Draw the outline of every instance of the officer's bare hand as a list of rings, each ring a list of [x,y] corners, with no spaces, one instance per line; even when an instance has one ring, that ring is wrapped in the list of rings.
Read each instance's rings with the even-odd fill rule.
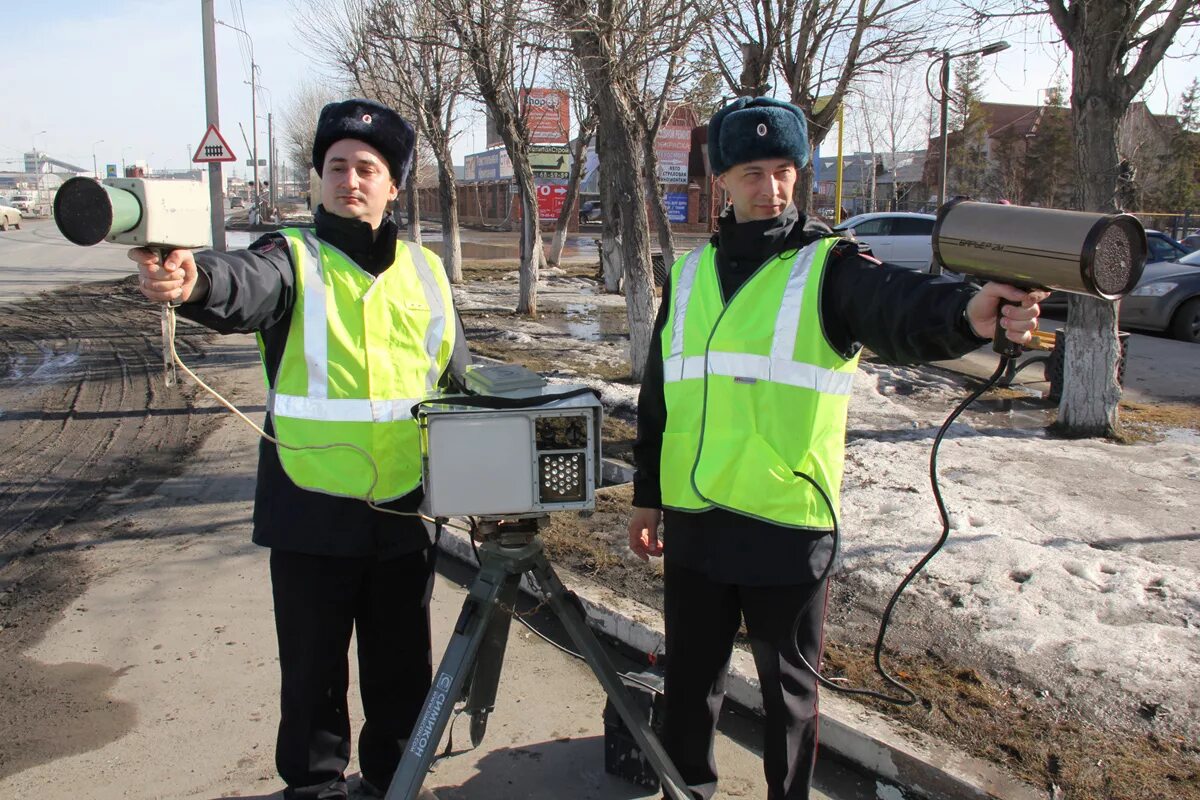
[[[139,277],[139,288],[143,295],[153,302],[186,302],[191,298],[197,283],[197,269],[192,252],[188,250],[174,250],[168,254],[163,264],[158,253],[144,248],[136,248],[129,251],[128,257],[137,264]]]
[[[647,560],[651,556],[661,556],[663,552],[663,546],[659,537],[658,530],[661,521],[662,513],[660,509],[635,507],[628,527],[629,545],[632,552],[643,560]]]
[[[984,338],[991,338],[995,332],[997,313],[1001,314],[1001,325],[1006,331],[1006,338],[1020,344],[1027,344],[1032,338],[1032,331],[1038,330],[1039,305],[1050,293],[1043,291],[1026,291],[1004,283],[990,282],[984,285],[969,302],[966,310],[967,318],[976,334]],[[1001,305],[1001,300],[1008,300],[1018,305]]]

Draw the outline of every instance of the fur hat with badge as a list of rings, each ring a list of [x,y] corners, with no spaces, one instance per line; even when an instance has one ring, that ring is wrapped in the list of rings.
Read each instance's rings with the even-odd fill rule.
[[[354,139],[365,142],[379,151],[387,163],[392,177],[400,187],[404,185],[412,162],[415,134],[412,125],[393,110],[375,101],[357,98],[326,105],[320,113],[312,150],[312,163],[319,176],[322,175],[326,153],[333,144],[343,139]]]
[[[720,175],[736,165],[750,161],[772,158],[791,158],[799,169],[808,163],[810,156],[806,122],[803,112],[797,107],[789,103],[765,97],[752,98],[742,97],[719,109],[710,120],[708,127],[708,153],[713,175]]]

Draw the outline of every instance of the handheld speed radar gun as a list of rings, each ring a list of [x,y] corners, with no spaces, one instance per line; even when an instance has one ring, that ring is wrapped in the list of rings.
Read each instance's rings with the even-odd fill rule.
[[[947,270],[1030,289],[1051,289],[1116,301],[1134,288],[1143,273],[1147,251],[1146,231],[1136,217],[1129,214],[1104,214],[957,200],[940,207],[932,236],[933,257]],[[999,331],[993,347],[1003,355],[1019,356],[1020,346],[1003,338],[1003,331]]]
[[[104,241],[158,250],[163,260],[170,250],[207,248],[212,246],[210,204],[208,188],[200,181],[163,179],[111,178],[101,183],[87,177],[75,177],[64,182],[57,192],[53,204],[54,219],[62,235],[74,244],[88,247]],[[173,319],[168,306],[164,304],[162,314],[164,368],[167,386],[175,383],[174,361],[171,354],[170,334],[173,329]]]

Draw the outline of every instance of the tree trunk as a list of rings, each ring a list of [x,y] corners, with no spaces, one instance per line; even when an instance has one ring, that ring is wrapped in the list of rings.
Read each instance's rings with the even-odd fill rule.
[[[794,192],[794,204],[801,213],[809,213],[812,197],[814,174],[811,157],[809,163],[799,170]]]
[[[537,317],[537,284],[540,265],[543,259],[542,245],[539,228],[537,197],[532,170],[527,159],[513,159],[509,157],[513,161],[514,177],[518,185],[518,193],[521,210],[520,241],[521,267],[519,273],[519,297],[516,313]]]
[[[609,145],[622,169],[613,170],[613,186],[615,198],[621,209],[618,231],[621,238],[621,253],[630,342],[631,378],[636,381],[641,381],[651,341],[652,329],[657,307],[649,247],[647,206],[642,177],[644,168],[642,146],[637,139],[636,124],[631,118],[619,126],[614,125]],[[609,112],[615,115],[617,111],[614,103]]]
[[[1117,307],[1115,303],[1087,297],[1069,297],[1067,325],[1069,334],[1064,363],[1064,386],[1059,408],[1057,426],[1063,433],[1072,436],[1115,436],[1119,431],[1118,404],[1122,394],[1116,378],[1119,353]],[[1077,164],[1084,211],[1114,212],[1119,159],[1116,147],[1118,126],[1122,107],[1116,92],[1096,86],[1112,79],[1096,72],[1107,69],[1102,65],[1090,63],[1086,53],[1076,50],[1074,61],[1074,90],[1072,100]]]
[[[568,176],[567,191],[563,207],[556,222],[554,236],[546,260],[555,267],[559,264],[572,214],[577,214],[576,204],[587,148],[587,140],[591,132],[591,128],[581,126],[573,154],[573,162]]]
[[[623,272],[619,228],[621,212],[617,197],[614,181],[614,175],[618,170],[615,153],[606,145],[609,135],[602,122],[597,137],[597,147],[599,158],[601,206],[601,268],[605,293],[615,294],[620,292]]]
[[[416,183],[416,165],[414,164],[410,172],[407,183],[408,239],[416,244],[421,245],[422,243],[420,224],[420,203],[419,194]]]
[[[658,179],[658,161],[653,142],[648,140],[643,143],[645,158],[645,183],[650,212],[654,218],[660,249],[665,263],[668,267],[675,262],[673,236],[665,203],[662,185]]]
[[[461,239],[459,223],[456,179],[451,162],[438,157],[439,183],[439,196],[442,226],[442,259],[449,281],[455,285],[463,282]]]

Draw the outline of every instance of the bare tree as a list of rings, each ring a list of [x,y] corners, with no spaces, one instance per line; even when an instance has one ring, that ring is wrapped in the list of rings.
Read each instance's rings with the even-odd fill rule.
[[[282,136],[288,161],[307,174],[307,170],[313,166],[311,162],[312,148],[320,112],[324,106],[341,98],[340,94],[333,86],[315,79],[310,79],[303,82],[298,86],[287,107],[282,114]]]
[[[1046,0],[1047,10],[1072,54],[1072,80],[1071,101],[1078,169],[1084,210],[1116,211],[1121,161],[1117,155],[1118,128],[1130,104],[1144,86],[1183,26],[1200,24],[1200,9],[1193,0],[1150,0],[1085,4],[1079,0]],[[1118,407],[1121,391],[1116,377],[1119,354],[1116,304],[1074,295],[1070,296],[1067,323],[1073,334],[1068,339],[1064,388],[1057,421],[1064,431],[1080,436],[1113,435],[1119,431]]]
[[[598,131],[596,139],[599,168],[599,179],[601,202],[601,267],[605,292],[612,294],[619,293],[622,288],[622,280],[624,273],[620,230],[621,206],[618,187],[616,181],[618,170],[610,167],[606,170],[605,165],[612,163],[617,156],[606,147],[607,141],[603,131]]]
[[[657,177],[647,164],[647,138],[663,121],[666,107],[651,104],[652,88],[670,93],[665,87],[677,85],[676,75],[701,16],[695,0],[602,0],[598,4],[582,0],[543,0],[569,31],[572,47],[595,98],[599,117],[598,146],[600,165],[604,216],[616,215],[630,335],[631,374],[640,380],[648,351],[656,306],[648,237],[647,193],[649,180],[656,184],[649,193],[657,194]],[[658,226],[671,252],[669,224]]]
[[[964,4],[973,11],[981,27],[1027,21],[1033,15],[1048,15],[1071,54],[1071,113],[1078,184],[1082,210],[1101,212],[1121,210],[1124,189],[1130,178],[1130,164],[1119,153],[1120,126],[1127,110],[1184,30],[1200,25],[1200,8],[1194,0],[1130,0],[1099,2],[1078,0],[976,0]],[[1121,391],[1117,379],[1119,352],[1117,304],[1071,294],[1068,306],[1068,337],[1065,355],[1065,378],[1056,427],[1071,436],[1114,436],[1120,433],[1118,408]],[[1190,47],[1180,48],[1191,55],[1196,54],[1194,36]]]
[[[362,51],[366,69],[376,81],[388,83],[405,99],[404,105],[412,111],[420,139],[432,154],[437,166],[440,211],[443,234],[443,261],[451,283],[462,282],[461,238],[458,219],[457,183],[451,149],[458,132],[456,109],[466,87],[467,71],[460,53],[440,28],[438,20],[427,6],[395,0],[375,0],[367,9]],[[417,191],[409,191],[411,229],[419,231],[419,208],[415,206]],[[418,170],[414,167],[412,185],[418,182]]]
[[[518,313],[536,316],[538,270],[543,254],[535,183],[529,156],[530,135],[523,110],[522,90],[531,88],[538,71],[540,58],[545,49],[543,39],[545,33],[526,0],[428,0],[427,5],[435,11],[443,28],[451,33],[474,73],[476,98],[486,107],[504,144],[512,165],[521,208],[520,256]]]
[[[883,66],[879,71],[864,75],[859,92],[863,113],[863,125],[873,152],[877,143],[885,159],[887,170],[896,170],[900,152],[925,146],[925,121],[929,97],[921,84],[923,70],[913,69],[912,64],[896,64]],[[894,209],[898,203],[897,183],[893,181],[890,195],[886,200],[888,209]]]
[[[708,10],[689,0],[666,0],[659,9],[652,3],[636,6],[642,14],[629,17],[629,23],[644,29],[631,31],[630,44],[645,52],[627,51],[626,58],[639,57],[644,60],[641,78],[641,92],[630,100],[635,117],[642,130],[645,165],[645,178],[650,213],[653,218],[663,259],[668,266],[675,261],[674,242],[659,173],[659,161],[656,147],[661,130],[684,98],[682,87],[700,75],[695,61],[686,58],[702,27],[712,19]]]
[[[928,21],[937,17],[942,3],[937,0],[751,0],[740,3],[721,4],[723,8],[709,34],[709,46],[716,55],[729,88],[740,95],[761,94],[779,77],[787,91],[789,101],[803,110],[808,121],[810,147],[819,146],[834,124],[846,94],[861,75],[880,66],[905,63],[924,50],[932,29]],[[796,187],[796,204],[803,212],[812,201],[812,174],[811,159]]]
[[[300,9],[299,24],[308,30],[321,33],[313,38],[316,53],[320,59],[346,77],[348,81],[363,97],[376,100],[398,111],[411,120],[415,115],[409,96],[391,77],[386,65],[374,57],[375,33],[370,15],[371,7],[355,0],[309,0],[308,4]],[[409,239],[417,244],[421,243],[419,200],[416,184],[417,164],[420,153],[421,138],[419,129],[414,143],[413,166],[402,189],[406,192]]]
[[[554,85],[568,85],[572,107],[577,124],[577,135],[571,146],[571,165],[568,177],[564,202],[556,221],[554,235],[546,257],[547,264],[557,266],[561,259],[568,229],[573,214],[577,217],[576,207],[587,156],[588,144],[595,132],[598,117],[590,91],[576,61],[567,58],[559,71],[559,76]]]

